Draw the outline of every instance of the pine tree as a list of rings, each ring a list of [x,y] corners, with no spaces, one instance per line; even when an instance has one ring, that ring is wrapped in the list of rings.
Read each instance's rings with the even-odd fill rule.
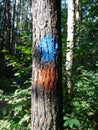
[[[60,9],[61,5],[60,0],[33,0],[33,50],[33,63],[32,68],[33,66],[32,77],[32,120],[31,118],[32,126],[31,130],[62,130],[62,103],[62,92],[61,65],[61,61],[62,57],[61,54],[61,44],[60,19]]]

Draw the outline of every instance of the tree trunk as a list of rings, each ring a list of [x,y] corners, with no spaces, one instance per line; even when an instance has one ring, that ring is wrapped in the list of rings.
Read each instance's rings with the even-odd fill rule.
[[[16,0],[15,0],[13,5],[13,9],[12,12],[13,10],[12,21],[12,31],[11,36],[12,34],[11,41],[11,48],[12,54],[16,55],[15,54],[15,32],[14,25],[15,27],[14,23],[15,25],[15,20],[16,8]]]
[[[74,0],[68,0],[68,12],[67,27],[67,45],[66,60],[66,75],[67,85],[69,97],[69,99],[72,95],[72,88],[73,90],[72,85],[72,73],[73,59],[73,55],[74,41]]]
[[[6,0],[6,15],[5,13],[6,19],[6,49],[10,51],[11,47],[10,42],[11,38],[11,34],[10,36],[11,33],[11,29],[10,31],[11,27],[11,23],[10,19],[11,21],[10,14],[10,0]]]
[[[80,0],[76,0],[75,3],[75,22],[76,20],[75,25],[76,34],[75,37],[75,50],[74,50],[77,55],[74,59],[75,65],[74,69],[75,67],[75,69],[79,66],[81,66],[82,61],[81,60],[81,56],[80,58],[79,53],[81,42],[81,36],[80,27],[82,26],[80,26],[82,22],[81,19],[81,1]]]
[[[76,34],[77,32],[76,37],[77,35],[76,40],[76,45],[78,49],[80,45],[80,31],[81,17],[81,9],[80,0],[76,0],[75,3],[75,13],[76,27]]]
[[[2,76],[3,78],[5,74],[4,73],[5,65],[5,61],[4,57],[5,57],[4,53],[2,53],[2,51],[4,47],[5,43],[5,36],[4,38],[5,30],[5,21],[4,23],[5,19],[5,13],[6,15],[5,10],[5,3],[6,2],[2,1],[3,4],[2,5],[0,8],[1,8],[3,14],[0,20],[0,25],[1,23],[0,29],[1,27],[0,36],[0,79]]]
[[[62,119],[62,92],[61,65],[61,41],[60,22],[60,0],[33,0],[33,62],[32,81],[32,121],[31,119],[32,125],[32,130],[63,130]]]

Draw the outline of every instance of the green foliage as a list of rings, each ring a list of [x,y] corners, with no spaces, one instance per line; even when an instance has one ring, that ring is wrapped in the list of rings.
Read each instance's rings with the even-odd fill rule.
[[[30,87],[27,89],[18,89],[11,95],[5,96],[5,99],[8,103],[8,105],[4,112],[4,116],[3,120],[0,121],[0,130],[24,130],[22,129],[30,130],[30,120],[31,107],[30,103],[31,101],[31,89]],[[2,97],[3,99],[4,101],[4,97]]]
[[[64,116],[64,127],[65,129],[69,128],[68,127],[72,129],[77,129],[75,128],[80,127],[80,123],[78,119],[77,121],[77,119],[74,115],[66,114],[66,116]],[[66,128],[66,127],[67,127],[67,128]]]
[[[63,107],[64,115],[64,129],[67,130],[73,129],[78,130],[98,130],[98,70],[97,72],[98,66],[98,61],[97,63],[98,57],[98,18],[97,13],[98,7],[97,0],[80,0],[81,6],[82,22],[80,28],[80,32],[75,32],[76,37],[80,38],[80,47],[75,46],[73,68],[74,66],[73,83],[73,88],[74,88],[72,100],[71,101],[67,100],[67,89],[65,86],[63,93],[64,103]],[[0,43],[3,43],[0,47],[1,52],[0,55],[1,56],[0,63],[2,64],[1,68],[7,66],[5,67],[11,68],[12,72],[12,78],[7,78],[3,77],[0,80],[0,86],[4,91],[0,90],[0,96],[2,101],[7,101],[8,105],[4,112],[3,118],[0,122],[0,130],[30,130],[30,119],[31,105],[30,107],[31,101],[31,91],[30,84],[32,58],[31,53],[32,35],[31,30],[32,32],[32,19],[29,13],[30,20],[26,17],[28,8],[25,6],[21,6],[26,4],[26,0],[24,3],[21,3],[19,8],[17,6],[15,12],[17,13],[18,9],[21,8],[19,13],[22,18],[19,22],[19,24],[14,27],[13,35],[12,52],[6,49],[6,21],[3,17],[5,11],[2,9],[6,6],[2,0],[0,8],[0,22],[1,26],[0,27],[1,31],[0,36]],[[63,76],[62,78],[64,84],[66,79],[65,74],[65,63],[66,59],[65,55],[66,51],[67,27],[67,5],[64,3],[62,7],[62,17],[61,21],[62,23],[61,27],[62,35],[62,69]],[[16,24],[19,16],[15,16],[14,24]],[[82,65],[84,67],[78,67]],[[12,26],[10,30],[12,31]],[[12,12],[12,10],[9,11]],[[6,63],[6,65],[3,64]]]
[[[96,72],[92,71],[88,71],[80,68],[78,71],[82,72],[81,73],[78,77],[77,75],[75,86],[75,96],[73,100],[73,103],[74,109],[76,113],[76,115],[78,115],[81,121],[82,125],[83,128],[81,129],[86,128],[98,128],[98,122],[96,122],[97,118],[98,105],[97,101],[98,101],[98,74],[97,70]],[[96,112],[96,116],[95,114]]]
[[[71,109],[72,113],[70,114],[66,114],[68,108],[70,110],[69,106],[64,106],[64,126],[66,129],[69,128],[77,129],[82,130],[86,129],[93,130],[97,130],[98,128],[98,71],[89,71],[82,68],[84,67],[81,67],[77,69],[77,74],[74,83],[74,96],[70,103],[71,103],[72,108]]]
[[[95,42],[88,42],[86,41],[85,43],[81,44],[79,49],[75,48],[74,51],[75,49],[74,60],[74,66],[73,64],[75,70],[79,65],[84,67],[84,68],[88,70],[92,70],[92,71],[97,69],[98,67],[97,68],[96,63],[98,51],[97,47],[98,49],[98,44],[97,46]]]
[[[13,72],[13,76],[16,83],[17,81],[17,85],[18,84],[25,87],[26,86],[28,87],[27,83],[25,86],[24,83],[24,82],[30,78],[31,76],[31,67],[32,69],[31,65],[32,63],[31,48],[31,33],[27,32],[28,31],[23,31],[23,33],[20,38],[21,40],[21,44],[17,46],[16,45],[16,50],[17,54],[14,55],[9,53],[7,50],[3,49],[2,51],[5,55],[6,65],[7,67],[11,67]],[[22,30],[24,26],[22,23],[21,25],[22,27],[21,26]]]
[[[0,100],[5,101],[3,102],[7,101],[8,104],[4,112],[3,118],[0,122],[0,130],[28,130],[30,129],[30,125],[31,99],[31,85],[30,81],[31,75],[31,66],[32,62],[31,51],[32,41],[31,43],[32,37],[32,32],[31,5],[32,7],[31,1],[27,2],[28,1],[18,1],[18,3],[14,1],[10,1],[9,7],[6,5],[8,2],[1,1],[0,4],[0,31],[1,29],[0,38],[0,86],[2,90],[0,90]],[[8,35],[7,31],[8,33],[7,25],[10,26],[9,35],[10,36],[6,36]],[[6,22],[5,18],[6,19],[7,13],[10,13],[10,18],[9,15]],[[9,23],[10,25],[7,24],[7,21],[10,21]],[[7,41],[9,38],[9,44]],[[4,9],[9,8],[9,10]]]
[[[6,62],[6,66],[12,68],[13,76],[13,78],[6,79],[4,83],[2,80],[0,80],[0,82],[2,82],[3,83],[2,86],[4,93],[1,92],[1,97],[2,101],[7,101],[8,104],[4,111],[3,118],[4,119],[0,120],[0,130],[30,130],[30,126],[31,110],[31,66],[32,62],[31,51],[31,33],[29,33],[26,31],[22,31],[22,34],[20,38],[21,41],[19,46],[18,44],[16,47],[16,52],[18,52],[14,55],[10,53],[5,49],[2,50],[2,53],[4,53]],[[20,29],[24,30],[24,26],[22,23],[20,26]]]

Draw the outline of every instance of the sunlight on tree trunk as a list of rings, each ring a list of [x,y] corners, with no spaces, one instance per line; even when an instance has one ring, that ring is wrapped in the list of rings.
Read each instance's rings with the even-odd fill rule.
[[[68,12],[67,27],[67,44],[66,48],[67,46],[66,57],[66,74],[67,84],[68,92],[69,96],[71,96],[72,86],[72,72],[73,58],[73,54],[74,40],[74,0],[68,0]]]

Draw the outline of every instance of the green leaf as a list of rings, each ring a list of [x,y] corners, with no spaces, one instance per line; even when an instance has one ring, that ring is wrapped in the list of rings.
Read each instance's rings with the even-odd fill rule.
[[[16,76],[20,76],[20,74],[21,73],[17,72],[13,75]]]
[[[22,125],[22,123],[29,120],[30,118],[28,114],[25,114],[21,120],[19,122],[20,125]]]
[[[73,119],[71,120],[69,120],[69,127],[72,128],[73,128],[74,123],[73,125]]]
[[[5,53],[10,52],[8,50],[4,48],[1,52]]]
[[[65,115],[64,120],[69,120],[69,117],[66,117]]]
[[[68,120],[64,123],[64,127],[69,126],[71,128],[73,128],[73,121],[74,120],[70,119]]]
[[[64,127],[69,126],[69,122],[67,120],[64,124]]]
[[[21,111],[22,109],[22,105],[17,105],[17,107],[15,107],[16,112],[17,111]]]
[[[80,122],[76,119],[73,119],[73,124],[78,127],[80,126]]]
[[[15,117],[18,113],[19,115],[19,113],[22,109],[22,105],[15,105],[15,109],[14,113]]]

